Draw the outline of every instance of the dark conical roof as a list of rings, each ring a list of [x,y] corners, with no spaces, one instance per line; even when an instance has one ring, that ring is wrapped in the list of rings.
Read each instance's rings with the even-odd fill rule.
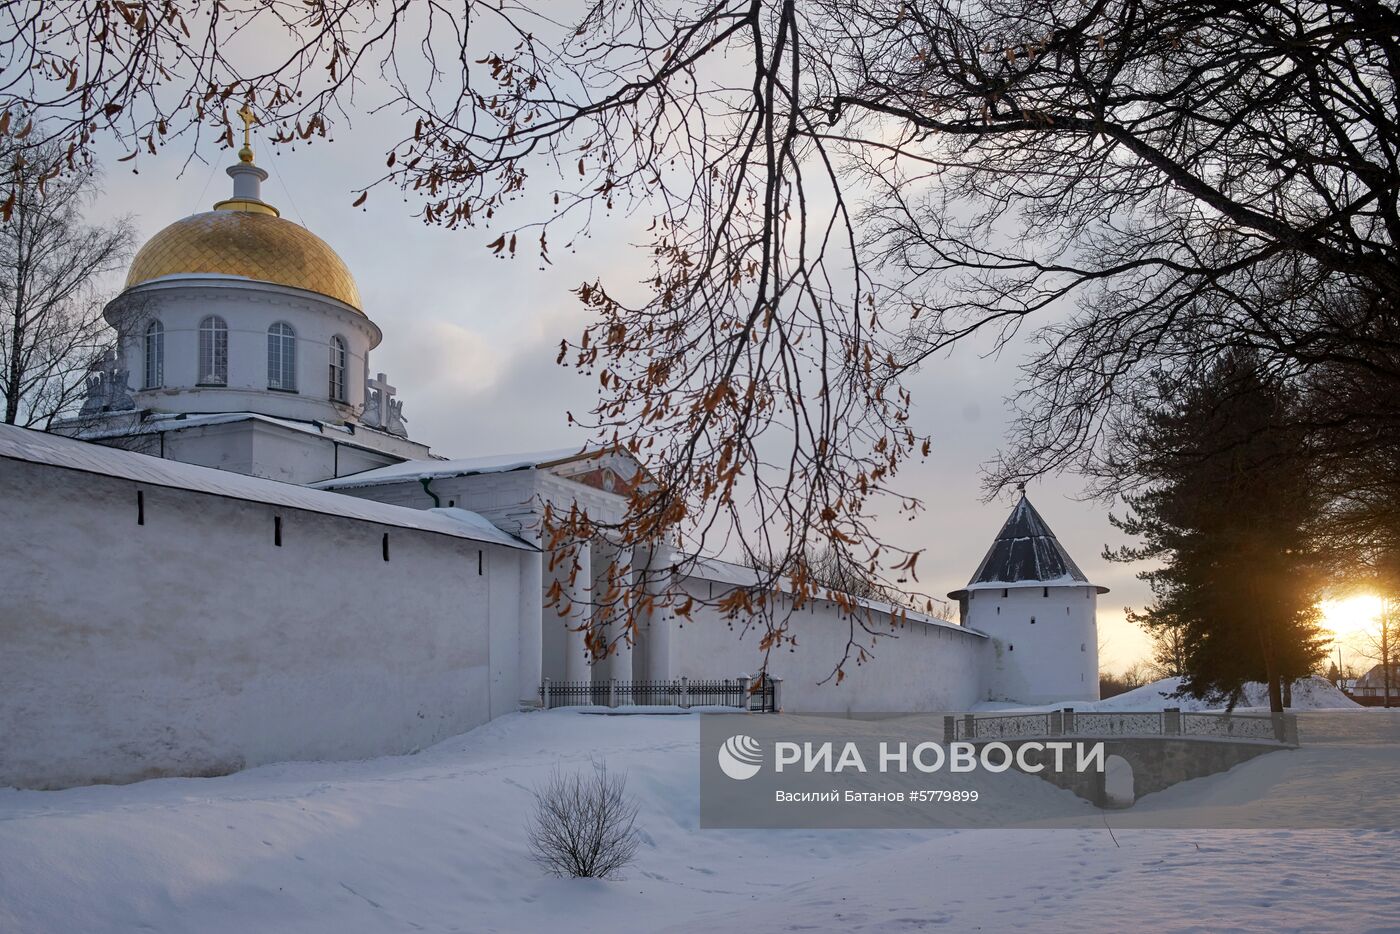
[[[970,588],[980,585],[1047,584],[1089,584],[1087,578],[1070,557],[1043,519],[1023,494],[968,584]]]

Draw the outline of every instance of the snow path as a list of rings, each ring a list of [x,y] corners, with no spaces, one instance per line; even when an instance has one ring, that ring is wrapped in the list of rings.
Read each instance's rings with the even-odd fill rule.
[[[968,931],[1400,931],[1400,831],[1117,830],[1117,844],[1106,831],[698,831],[697,719],[692,717],[601,717],[558,711],[507,717],[413,756],[344,763],[283,763],[215,779],[172,779],[53,792],[0,791],[0,930],[7,934],[138,931],[177,932],[578,931]],[[556,762],[584,765],[592,753],[629,772],[629,788],[641,800],[642,851],[622,882],[543,878],[525,855],[523,829],[533,787]],[[1225,774],[1164,791],[1162,806],[1188,801],[1230,802],[1264,779],[1312,796],[1334,789],[1351,814],[1394,802],[1365,792],[1379,778],[1393,788],[1400,759],[1400,711],[1367,710],[1302,713],[1303,739],[1328,739],[1277,768],[1265,757]],[[1396,816],[1375,814],[1377,824],[1395,826]]]

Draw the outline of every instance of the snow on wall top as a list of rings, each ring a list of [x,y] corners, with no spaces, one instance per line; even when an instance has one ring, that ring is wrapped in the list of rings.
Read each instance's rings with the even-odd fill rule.
[[[168,460],[0,423],[0,458],[58,467],[147,484],[284,507],[533,551],[533,546],[495,527],[485,518],[465,510],[418,510],[322,491],[283,482]]]
[[[346,489],[409,481],[416,481],[545,467],[600,453],[590,448],[572,447],[540,452],[499,455],[476,458],[435,460],[411,460],[313,484],[316,489],[325,490]]]
[[[757,586],[761,581],[759,573],[755,569],[718,558],[694,556],[683,573],[690,578],[741,587]],[[860,597],[852,597],[856,605],[879,614],[886,614],[908,621],[953,630],[978,638],[988,638],[986,634],[960,624],[888,602]],[[779,582],[777,589],[781,593],[791,593],[790,582],[785,579]]]
[[[1022,585],[1045,586],[1071,586],[1089,584],[1087,578],[1070,557],[1043,519],[1023,494],[965,589],[970,590]]]

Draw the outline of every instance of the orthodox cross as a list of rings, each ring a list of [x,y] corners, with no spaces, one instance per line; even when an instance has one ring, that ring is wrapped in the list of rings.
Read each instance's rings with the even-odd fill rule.
[[[380,371],[375,379],[368,380],[368,385],[371,389],[376,391],[377,410],[377,426],[387,430],[389,423],[391,398],[397,389],[387,383],[386,374]]]
[[[244,145],[239,154],[241,161],[251,162],[253,155],[251,145],[251,127],[258,121],[246,101],[237,112],[237,116],[241,118],[244,125]]]

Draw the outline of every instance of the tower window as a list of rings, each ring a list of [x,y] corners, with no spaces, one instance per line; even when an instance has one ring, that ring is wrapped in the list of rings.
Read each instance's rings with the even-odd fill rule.
[[[1008,651],[1014,651],[1014,644],[1009,644],[1008,647]]]
[[[1081,643],[1081,652],[1086,652],[1086,643]]]
[[[1046,586],[1043,590],[1043,597],[1048,599],[1049,595],[1049,588]]]
[[[226,386],[228,381],[228,330],[226,322],[219,316],[208,316],[201,321],[199,329],[199,359],[198,386]]]
[[[335,402],[346,402],[346,344],[340,336],[332,336],[329,345],[329,398]]]
[[[1003,588],[1001,593],[1002,598],[1007,598],[1009,595],[1009,588]]]
[[[296,391],[296,340],[295,333],[291,326],[283,322],[277,322],[268,329],[268,389],[283,391]]]
[[[161,320],[153,320],[148,325],[145,333],[144,356],[144,375],[143,388],[148,389],[160,388],[163,384],[164,338],[164,328]]]
[[[1036,623],[1036,619],[1033,615],[1030,619],[1030,623],[1031,625],[1035,625]]]

